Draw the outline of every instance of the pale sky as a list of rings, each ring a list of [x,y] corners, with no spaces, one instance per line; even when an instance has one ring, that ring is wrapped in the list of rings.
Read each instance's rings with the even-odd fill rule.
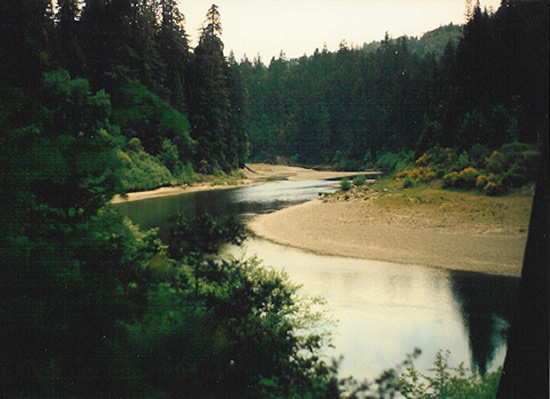
[[[223,31],[222,39],[225,45],[225,55],[233,50],[237,60],[241,59],[244,53],[251,61],[259,53],[263,62],[267,64],[283,50],[288,58],[296,58],[305,54],[310,56],[316,48],[322,49],[325,43],[329,51],[336,51],[340,42],[344,39],[351,45],[359,46],[365,43],[382,40],[386,31],[394,38],[404,35],[419,36],[426,32],[450,23],[461,24],[465,22],[465,0],[178,0],[180,10],[186,17],[185,28],[191,39],[191,45],[194,47],[207,11],[213,2],[219,6]],[[496,12],[501,0],[480,0],[481,7],[493,7]]]

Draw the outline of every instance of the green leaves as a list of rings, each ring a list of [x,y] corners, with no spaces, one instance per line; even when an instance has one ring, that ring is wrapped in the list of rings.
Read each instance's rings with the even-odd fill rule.
[[[239,245],[246,239],[248,232],[244,224],[234,217],[228,216],[215,218],[209,214],[205,214],[189,220],[180,215],[175,218],[174,224],[171,230],[170,243],[170,255],[176,259],[181,259],[186,253],[197,253],[201,255],[217,253],[222,244],[229,243]]]
[[[479,398],[487,399],[495,398],[500,378],[501,370],[490,372],[483,376],[466,369],[462,363],[455,367],[449,366],[449,361],[450,351],[439,350],[433,363],[434,367],[430,370],[432,374],[428,375],[421,373],[413,366],[408,367],[406,371],[399,379],[399,391],[408,399],[430,399],[441,398],[456,399]]]

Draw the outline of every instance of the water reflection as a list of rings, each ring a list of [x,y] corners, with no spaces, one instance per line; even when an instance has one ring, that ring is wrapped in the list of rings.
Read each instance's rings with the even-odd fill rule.
[[[132,202],[115,204],[115,207],[145,230],[154,227],[160,227],[161,237],[165,238],[169,230],[169,221],[173,216],[181,214],[187,217],[191,217],[207,213],[214,215],[232,215],[245,217],[257,214],[269,212],[316,198],[322,192],[335,192],[334,181],[327,180],[314,180],[302,182],[282,181],[256,186],[228,189],[193,192],[187,194],[156,198]]]
[[[469,342],[473,359],[472,365],[478,369],[481,373],[485,373],[490,368],[498,350],[506,344],[506,337],[513,310],[513,305],[517,292],[519,279],[498,276],[482,275],[463,272],[454,272],[452,277],[452,291],[455,298],[460,307],[464,325],[469,329]]]
[[[491,370],[503,364],[506,347],[506,331],[510,318],[510,306],[515,296],[519,279],[449,271],[411,265],[403,265],[346,258],[321,256],[281,246],[259,239],[250,239],[247,243],[249,255],[257,254],[267,265],[286,270],[292,281],[302,284],[304,292],[325,297],[339,322],[332,349],[326,355],[335,358],[343,353],[342,375],[373,378],[385,369],[395,366],[417,347],[424,352],[415,364],[423,371],[430,369],[438,349],[451,349],[451,365],[457,365],[461,362],[480,371]],[[190,217],[207,212],[216,215],[230,214],[244,216],[267,212],[317,197],[319,192],[335,190],[331,181],[291,182],[287,181],[236,189],[200,192],[120,204],[115,206],[143,228],[160,227],[161,237],[166,238],[170,218],[178,213]],[[241,249],[229,247],[229,252],[240,255]]]
[[[334,347],[326,355],[336,357],[343,353],[342,375],[353,375],[357,377],[375,377],[385,369],[392,367],[403,361],[406,354],[419,347],[424,352],[415,364],[423,371],[430,369],[438,349],[447,348],[452,351],[451,361],[456,364],[462,361],[470,362],[471,358],[468,340],[468,332],[451,289],[452,281],[450,272],[413,265],[402,265],[348,258],[321,256],[281,246],[259,239],[248,240],[246,251],[248,255],[259,254],[265,264],[287,272],[292,281],[303,284],[303,292],[313,295],[321,295],[326,298],[338,322],[337,333],[334,340]],[[227,250],[237,256],[240,249],[231,247]]]

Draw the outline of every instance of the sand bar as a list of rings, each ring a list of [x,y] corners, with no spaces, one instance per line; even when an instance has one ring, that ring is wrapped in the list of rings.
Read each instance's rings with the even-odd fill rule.
[[[385,211],[361,202],[325,202],[321,200],[317,200],[281,210],[270,214],[257,216],[250,221],[249,226],[256,235],[277,243],[310,251],[320,254],[369,259],[408,264],[418,264],[441,268],[514,276],[520,276],[527,235],[523,226],[515,229],[466,221],[457,223],[447,218],[445,214],[426,218],[426,215],[405,216]]]

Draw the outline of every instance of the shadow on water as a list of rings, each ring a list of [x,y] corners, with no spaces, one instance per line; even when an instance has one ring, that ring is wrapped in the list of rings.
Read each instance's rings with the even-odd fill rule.
[[[181,195],[169,196],[116,204],[115,208],[143,229],[158,227],[160,237],[165,240],[170,229],[171,219],[178,214],[190,218],[208,213],[214,216],[231,215],[244,218],[259,214],[271,212],[289,206],[305,202],[318,197],[321,192],[335,192],[334,181],[322,180],[301,182],[283,181],[254,186],[231,189],[212,190],[193,192]]]
[[[497,349],[506,346],[508,332],[513,311],[513,305],[517,296],[520,278],[463,272],[452,272],[451,285],[452,293],[461,310],[461,315],[467,330],[472,363],[471,368],[483,374],[490,369],[491,363],[494,359]]]

